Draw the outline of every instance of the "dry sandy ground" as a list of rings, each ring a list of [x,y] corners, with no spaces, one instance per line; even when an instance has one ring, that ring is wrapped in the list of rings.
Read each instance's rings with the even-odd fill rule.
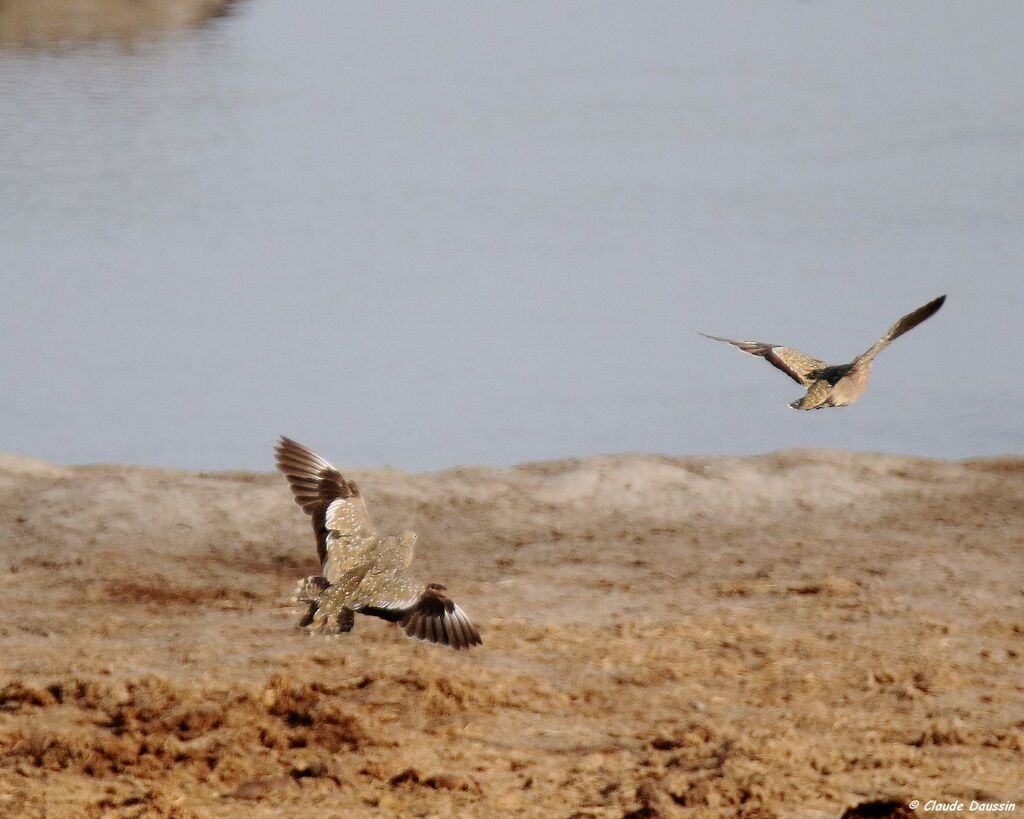
[[[120,467],[65,468],[9,456],[0,456],[0,816],[468,816],[655,816],[838,817],[852,806],[879,800],[1012,800],[1024,812],[1024,458],[952,462],[843,452],[795,451],[748,458],[675,458],[629,455],[497,469],[462,469],[430,475],[356,471],[378,524],[421,531],[418,563],[426,580],[443,581],[479,626],[486,644],[466,653],[408,641],[393,624],[366,618],[340,640],[297,634],[288,600],[296,579],[315,570],[309,527],[278,474],[200,474]],[[856,815],[909,816],[911,811],[875,806]]]

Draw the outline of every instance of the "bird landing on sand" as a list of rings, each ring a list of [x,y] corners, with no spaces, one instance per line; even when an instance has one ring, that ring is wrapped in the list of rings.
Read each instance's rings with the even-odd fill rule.
[[[408,636],[462,650],[483,642],[465,612],[446,595],[443,584],[417,582],[407,572],[413,558],[416,536],[413,532],[382,536],[373,527],[359,488],[319,455],[283,436],[275,448],[277,466],[287,479],[298,505],[311,516],[322,573],[303,579],[296,588],[296,600],[309,606],[299,625],[314,633],[339,634],[352,630],[356,613],[375,616],[399,624]]]
[[[848,364],[830,365],[795,349],[766,343],[731,339],[701,334],[708,338],[730,344],[747,353],[765,358],[770,363],[807,389],[805,396],[790,403],[791,408],[808,410],[829,407],[847,406],[858,400],[866,389],[872,365],[877,354],[894,340],[934,315],[942,306],[947,296],[942,295],[903,317],[891,327],[887,333],[866,351]]]

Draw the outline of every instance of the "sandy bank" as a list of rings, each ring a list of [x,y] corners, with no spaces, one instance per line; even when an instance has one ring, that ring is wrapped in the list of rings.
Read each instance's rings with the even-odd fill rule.
[[[750,458],[677,458],[625,455],[497,469],[460,469],[425,476],[388,471],[355,472],[380,526],[420,530],[418,562],[425,580],[443,581],[482,629],[483,649],[455,654],[410,642],[386,622],[359,620],[355,632],[334,642],[296,635],[288,598],[296,579],[315,569],[308,526],[278,474],[190,473],[113,466],[61,467],[5,455],[0,463],[0,813],[149,816],[393,815],[653,816],[657,815],[838,816],[847,806],[873,799],[1015,799],[1024,806],[1024,458],[953,462],[844,452],[791,451]]]
[[[4,0],[0,5],[0,45],[35,46],[67,41],[107,39],[133,39],[150,34],[199,24],[226,13],[235,0]]]

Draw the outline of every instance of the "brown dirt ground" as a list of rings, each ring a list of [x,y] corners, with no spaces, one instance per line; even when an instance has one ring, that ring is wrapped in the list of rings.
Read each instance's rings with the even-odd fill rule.
[[[1012,800],[1024,809],[1024,458],[951,462],[845,452],[792,451],[747,458],[675,458],[627,455],[499,469],[460,469],[425,476],[388,471],[354,471],[381,529],[417,528],[421,536],[417,562],[426,580],[443,582],[480,627],[485,644],[466,653],[408,641],[392,624],[365,617],[339,640],[297,634],[289,597],[297,579],[316,570],[309,526],[278,474],[202,474],[113,466],[69,468],[0,455],[0,816],[320,817],[401,816],[653,817],[657,816],[838,817],[849,807],[878,800]],[[915,815],[879,806],[873,816]]]

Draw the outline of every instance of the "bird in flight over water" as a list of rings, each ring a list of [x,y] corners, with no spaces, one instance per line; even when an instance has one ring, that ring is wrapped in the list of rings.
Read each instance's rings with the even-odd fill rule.
[[[355,483],[344,478],[337,469],[313,451],[283,436],[275,448],[277,468],[284,474],[299,506],[311,516],[322,573],[305,578],[296,586],[296,600],[309,606],[299,625],[315,633],[338,634],[352,630],[356,613],[375,616],[398,624],[408,636],[460,650],[483,643],[479,634],[463,610],[446,595],[444,585],[418,582],[407,572],[413,558],[416,533],[378,534],[370,520],[363,497]]]
[[[934,315],[942,306],[947,296],[942,295],[904,316],[891,327],[887,333],[867,350],[848,364],[831,365],[792,348],[766,343],[732,339],[700,334],[710,339],[730,344],[749,354],[762,357],[806,388],[806,394],[788,405],[793,408],[807,410],[851,405],[862,396],[867,386],[872,365],[877,354],[894,340]]]

